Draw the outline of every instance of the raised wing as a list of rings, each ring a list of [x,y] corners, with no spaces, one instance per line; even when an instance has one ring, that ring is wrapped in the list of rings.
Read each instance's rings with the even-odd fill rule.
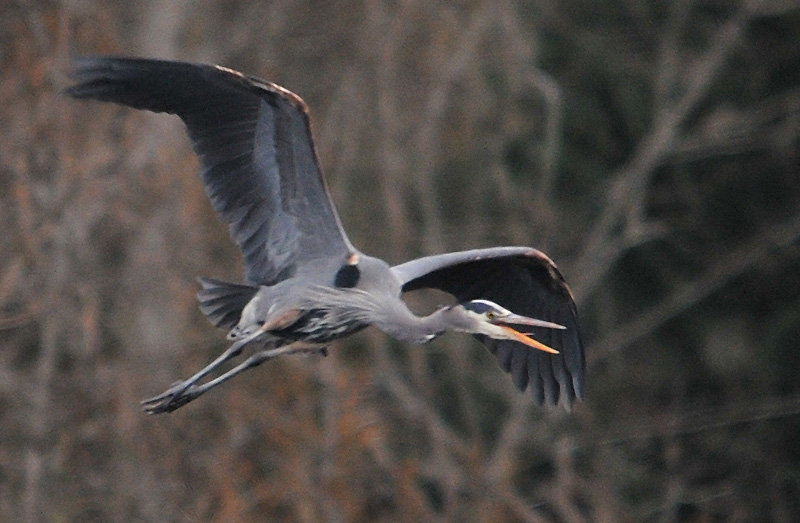
[[[276,85],[218,66],[129,58],[93,57],[76,60],[75,85],[65,91],[73,97],[119,103],[135,108],[178,115],[185,123],[195,151],[200,159],[206,192],[223,221],[229,224],[232,236],[244,255],[247,281],[270,285],[291,275],[304,260],[334,257],[345,259],[354,250],[344,232],[320,173],[311,134],[307,108],[298,96]]]
[[[487,345],[505,371],[510,373],[516,386],[523,391],[530,385],[535,401],[540,405],[546,402],[554,406],[560,399],[566,406],[570,407],[576,398],[583,399],[585,375],[585,355],[579,329],[577,311],[573,298],[562,276],[551,260],[541,252],[527,247],[501,247],[451,253],[417,259],[391,268],[403,283],[403,292],[432,287],[453,294],[460,302],[481,298],[493,301],[515,313],[564,325],[566,330],[532,328],[530,336],[559,351],[558,355],[547,354],[511,340],[496,340],[479,335],[478,339]]]

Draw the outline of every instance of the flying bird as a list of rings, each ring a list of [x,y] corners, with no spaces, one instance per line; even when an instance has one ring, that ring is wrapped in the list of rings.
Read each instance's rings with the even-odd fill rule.
[[[232,283],[200,277],[199,307],[213,325],[228,330],[229,348],[201,371],[142,403],[148,413],[171,412],[239,373],[284,354],[325,353],[328,344],[371,325],[405,342],[424,344],[449,331],[469,333],[485,344],[522,392],[529,387],[536,403],[571,405],[584,394],[585,360],[574,300],[558,268],[544,253],[529,247],[496,247],[428,256],[394,266],[358,251],[347,237],[323,179],[313,143],[307,106],[300,97],[278,85],[219,66],[134,58],[92,57],[77,59],[72,76],[76,82],[65,92],[76,98],[113,102],[137,109],[174,114],[182,119],[201,165],[201,178],[211,202],[244,256],[245,283]],[[457,304],[441,307],[424,317],[413,314],[402,299],[403,293],[425,288],[439,289],[455,296]],[[222,364],[241,355],[246,345],[257,348],[247,359],[213,378],[205,379]]]

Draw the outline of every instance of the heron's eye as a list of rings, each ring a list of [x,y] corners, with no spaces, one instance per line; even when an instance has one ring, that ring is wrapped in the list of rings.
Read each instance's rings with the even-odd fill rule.
[[[486,314],[486,318],[490,320],[493,320],[497,318],[497,313],[496,313],[493,311],[487,311]]]

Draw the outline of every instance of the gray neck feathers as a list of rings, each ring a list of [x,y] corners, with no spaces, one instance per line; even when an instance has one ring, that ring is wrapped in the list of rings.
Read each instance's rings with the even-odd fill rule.
[[[343,319],[373,325],[398,340],[416,343],[425,343],[442,334],[447,330],[459,330],[458,318],[449,307],[440,308],[428,316],[417,317],[399,297],[368,293],[358,289],[344,289],[321,287],[309,294],[309,304],[317,307],[324,306]]]
[[[395,338],[404,341],[419,344],[428,342],[448,330],[449,308],[441,308],[427,316],[415,316],[401,299],[392,304],[391,309],[385,317],[373,322],[376,327]]]

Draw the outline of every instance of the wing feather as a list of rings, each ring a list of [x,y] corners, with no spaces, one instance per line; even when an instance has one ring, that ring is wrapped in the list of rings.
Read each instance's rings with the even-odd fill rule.
[[[515,313],[565,325],[565,330],[531,328],[531,336],[559,351],[558,355],[547,354],[511,340],[496,340],[481,336],[476,336],[496,357],[502,369],[511,374],[512,381],[521,391],[529,387],[537,404],[561,402],[570,407],[576,398],[583,399],[585,376],[585,356],[579,330],[577,311],[569,289],[555,265],[547,256],[537,250],[525,247],[500,247],[458,252],[418,259],[393,267],[393,271],[402,283],[403,292],[424,288],[434,288],[453,294],[460,302],[481,298],[493,301]]]
[[[299,264],[311,259],[346,256],[355,251],[344,232],[321,175],[312,139],[306,106],[300,98],[279,86],[217,66],[132,58],[92,57],[77,60],[74,75],[76,84],[65,91],[74,97],[118,103],[138,109],[176,114],[184,121],[194,149],[201,162],[201,176],[211,202],[223,221],[230,225],[232,237],[244,253],[247,280],[252,283],[273,284],[295,272]]]

